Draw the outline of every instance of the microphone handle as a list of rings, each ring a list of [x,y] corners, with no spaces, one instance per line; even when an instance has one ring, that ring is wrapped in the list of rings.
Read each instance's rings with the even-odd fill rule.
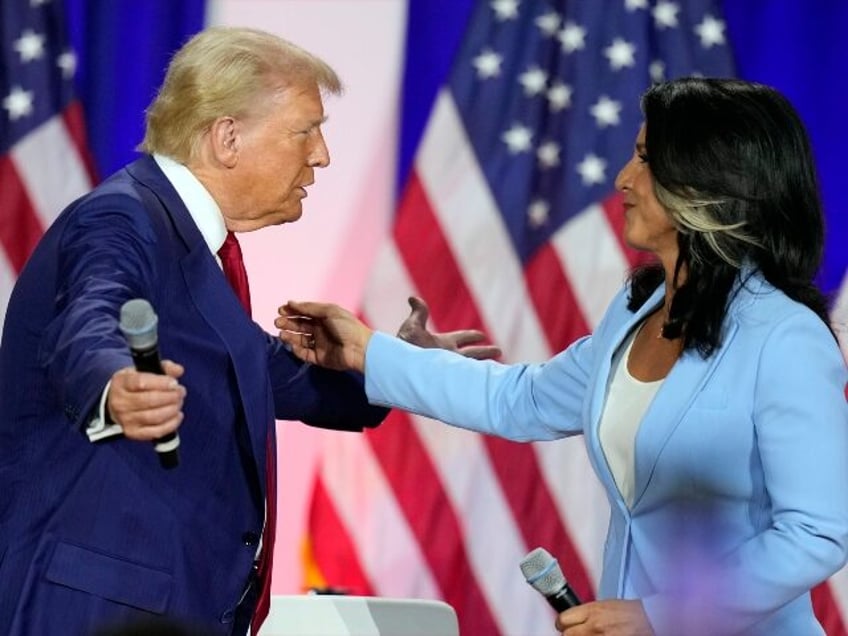
[[[551,607],[559,613],[581,604],[581,602],[574,591],[570,587],[567,582],[561,589],[554,594],[546,597]]]
[[[178,452],[179,440],[177,433],[173,432],[154,440],[154,447],[159,458],[160,464],[163,468],[171,469],[177,466],[179,462]],[[164,375],[159,356],[157,346],[146,349],[131,349],[132,360],[137,371]]]

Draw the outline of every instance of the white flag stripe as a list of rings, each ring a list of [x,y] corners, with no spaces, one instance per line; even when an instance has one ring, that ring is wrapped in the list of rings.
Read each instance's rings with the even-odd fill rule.
[[[325,460],[321,462],[320,470],[326,488],[341,521],[355,545],[365,574],[373,584],[377,594],[394,595],[436,599],[440,598],[440,591],[430,572],[429,567],[386,479],[365,437],[361,435],[328,431],[322,441]]]
[[[21,179],[44,228],[48,227],[63,209],[75,199],[91,190],[91,183],[83,162],[61,116],[57,114],[15,145],[10,154]]]
[[[548,358],[549,350],[530,298],[526,293],[523,273],[519,262],[513,256],[514,250],[495,202],[469,145],[465,131],[449,91],[441,90],[417,154],[416,169],[442,229],[474,298],[475,303],[493,340],[501,346],[507,359],[527,361],[539,361]]]
[[[593,205],[565,223],[552,237],[552,244],[590,330],[597,326],[611,300],[621,287],[630,267],[610,226],[603,209],[600,205]]]
[[[383,243],[377,255],[364,293],[363,310],[366,318],[372,327],[394,334],[409,313],[409,308],[405,300],[410,296],[419,294],[402,261],[394,241],[388,240]]]
[[[418,416],[411,416],[418,432],[440,474],[446,494],[452,503],[462,530],[465,550],[477,581],[503,634],[525,634],[542,633],[552,622],[545,601],[527,585],[520,572],[519,563],[528,551],[522,539],[511,510],[503,494],[480,435],[452,427]],[[515,599],[514,603],[504,604],[501,599]]]

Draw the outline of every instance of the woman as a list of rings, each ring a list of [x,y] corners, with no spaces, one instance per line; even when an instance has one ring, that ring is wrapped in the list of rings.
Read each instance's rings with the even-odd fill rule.
[[[633,635],[745,634],[798,636],[824,633],[812,611],[809,590],[845,564],[848,533],[848,408],[843,393],[848,373],[827,319],[825,300],[813,284],[823,245],[823,223],[809,143],[801,122],[788,101],[770,88],[737,80],[681,79],[652,87],[643,98],[645,121],[636,140],[634,155],[618,175],[615,186],[623,194],[626,242],[656,255],[656,265],[636,269],[593,334],[578,341],[543,365],[508,365],[464,359],[448,352],[419,349],[368,329],[339,307],[295,302],[281,308],[281,336],[302,359],[338,368],[364,369],[370,401],[419,413],[459,426],[516,440],[547,440],[583,433],[594,468],[609,494],[611,513],[598,601],[570,609],[556,617],[562,635],[598,634]]]

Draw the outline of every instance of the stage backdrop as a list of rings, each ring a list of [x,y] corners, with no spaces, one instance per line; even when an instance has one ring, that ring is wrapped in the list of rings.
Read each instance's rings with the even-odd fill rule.
[[[735,2],[616,0],[485,2],[469,32],[473,0],[145,0],[3,1],[0,127],[0,309],[33,241],[68,199],[133,158],[144,114],[172,50],[204,24],[233,24],[270,29],[325,57],[344,77],[346,94],[328,100],[326,133],[333,165],[318,174],[299,223],[244,236],[257,320],[270,330],[277,305],[289,298],[330,299],[358,309],[377,326],[393,331],[405,315],[405,294],[420,292],[434,304],[434,323],[439,329],[478,324],[494,336],[511,360],[539,359],[592,326],[633,256],[620,246],[611,183],[638,123],[636,96],[652,78],[690,72],[727,72],[777,86],[797,105],[810,130],[819,166],[829,225],[827,259],[819,280],[828,293],[842,292],[842,325],[847,314],[848,206],[839,189],[848,134],[848,83],[841,81],[848,61],[848,5],[839,0]],[[519,577],[517,559],[539,543],[560,556],[567,574],[588,597],[597,578],[606,502],[589,470],[579,440],[533,446],[507,445],[394,414],[392,422],[372,436],[328,434],[293,423],[279,423],[280,513],[274,592],[292,594],[308,582],[346,587],[357,593],[445,598],[458,608],[464,633],[548,633],[552,614]],[[845,634],[840,608],[848,607],[848,580],[843,572],[816,596],[831,634]],[[599,137],[542,136],[541,120],[573,124],[571,116]],[[28,98],[31,64],[46,53],[63,62]],[[44,4],[67,19],[52,24],[47,47],[27,19]],[[94,163],[87,166],[79,106],[68,90],[73,81],[84,108]],[[484,21],[494,24],[502,39],[486,45]],[[579,60],[591,55],[602,71],[587,75]],[[55,39],[69,31],[76,59]],[[477,89],[487,91],[486,107],[474,106]],[[498,210],[505,204],[521,215],[502,219]],[[525,43],[507,57],[509,36]],[[497,114],[522,115],[500,123]]]

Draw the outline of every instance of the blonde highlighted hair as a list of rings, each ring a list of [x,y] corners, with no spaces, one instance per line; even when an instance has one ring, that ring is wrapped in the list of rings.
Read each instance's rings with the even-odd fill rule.
[[[245,117],[267,99],[293,86],[317,86],[323,93],[339,94],[342,89],[341,81],[333,69],[321,59],[278,36],[256,29],[228,27],[213,27],[196,34],[173,57],[157,95],[147,110],[145,135],[137,150],[163,154],[185,164],[196,155],[200,139],[216,119],[223,116]]]

